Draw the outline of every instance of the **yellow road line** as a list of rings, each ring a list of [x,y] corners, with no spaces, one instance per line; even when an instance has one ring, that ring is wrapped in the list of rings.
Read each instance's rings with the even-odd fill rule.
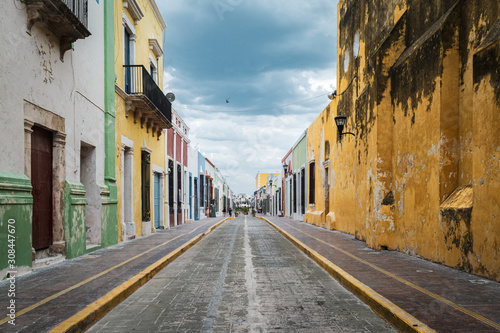
[[[16,318],[48,302],[65,294],[86,284],[126,264],[127,263],[140,257],[179,238],[183,236],[194,232],[208,223],[208,222],[200,226],[187,233],[181,234],[163,243],[156,246],[133,257],[116,265],[105,270],[81,282],[61,291],[19,311],[15,313]],[[4,324],[10,320],[10,316],[0,320],[0,326]]]
[[[500,324],[499,324],[488,319],[455,303],[421,287],[398,276],[373,264],[354,255],[340,248],[322,240],[318,238],[291,225],[288,226],[292,228],[342,253],[354,259],[371,267],[376,270],[397,280],[404,284],[409,286],[437,300],[454,308],[459,311],[468,315],[480,321],[485,324],[494,328],[500,331]]]
[[[227,220],[231,220],[233,218],[226,218],[209,228],[205,233],[199,234],[161,259],[148,267],[141,272],[115,288],[99,299],[95,301],[71,317],[66,320],[50,331],[50,333],[73,332],[81,332],[86,330],[134,292],[152,278],[160,271],[184,252],[195,244],[221,224]]]
[[[396,327],[399,331],[425,333],[436,332],[407,312],[403,310],[392,302],[361,282],[338,266],[334,264],[323,256],[309,247],[275,224],[265,218],[259,217],[267,222],[296,246],[328,272],[332,276],[340,282],[346,288],[357,295],[378,314]]]

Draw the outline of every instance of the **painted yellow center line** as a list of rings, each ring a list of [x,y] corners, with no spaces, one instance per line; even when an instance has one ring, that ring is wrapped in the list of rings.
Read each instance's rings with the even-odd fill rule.
[[[500,324],[499,324],[488,319],[453,302],[425,289],[394,274],[375,265],[352,254],[340,248],[320,239],[289,224],[287,225],[292,228],[334,249],[362,263],[367,265],[376,270],[382,273],[395,279],[400,282],[425,294],[437,300],[454,308],[459,311],[472,317],[480,321],[485,324],[494,328],[500,331]]]
[[[194,232],[208,223],[207,222],[189,232],[181,234],[163,243],[156,246],[133,257],[103,271],[79,283],[67,288],[34,304],[15,313],[16,318],[42,305],[63,295],[88,283],[128,263],[148,253],[169,243],[183,236]],[[0,320],[0,325],[4,324],[12,318],[9,317]]]

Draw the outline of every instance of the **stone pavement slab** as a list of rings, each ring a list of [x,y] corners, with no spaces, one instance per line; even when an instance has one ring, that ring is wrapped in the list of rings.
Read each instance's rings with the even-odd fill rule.
[[[357,240],[351,235],[329,230],[287,218],[264,216],[270,221],[351,275],[431,328],[439,332],[500,332],[500,283],[445,266],[395,251],[379,251],[368,248],[364,242]]]
[[[250,217],[240,216],[223,224],[173,262],[89,329],[90,332],[280,332],[395,332],[392,327],[355,296],[344,288],[320,267],[292,245],[266,222]]]
[[[10,282],[6,280],[0,282],[0,308],[4,310],[0,315],[0,332],[47,332],[65,320],[69,318],[93,302],[99,299],[134,276],[174,251],[198,235],[201,235],[225,218],[209,218],[178,226],[171,229],[161,230],[150,236],[142,237],[106,248],[95,251],[80,257],[35,270],[28,274],[15,278],[15,297],[8,297]],[[15,326],[8,323],[7,306],[11,299],[15,300],[16,311]]]

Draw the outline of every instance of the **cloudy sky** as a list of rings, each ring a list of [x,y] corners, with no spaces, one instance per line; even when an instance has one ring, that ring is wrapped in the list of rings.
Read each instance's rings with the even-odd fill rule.
[[[164,37],[164,92],[171,91],[176,95],[174,107],[190,128],[191,145],[199,147],[201,152],[215,164],[227,178],[234,193],[252,194],[255,189],[255,177],[258,172],[275,172],[281,170],[281,160],[309,125],[328,104],[327,94],[335,89],[336,67],[336,10],[338,1],[318,0],[186,0],[182,1],[166,0],[156,0],[167,24]]]

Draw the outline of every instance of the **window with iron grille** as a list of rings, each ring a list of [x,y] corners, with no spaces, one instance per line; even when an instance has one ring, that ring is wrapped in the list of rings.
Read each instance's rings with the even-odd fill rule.
[[[195,178],[194,181],[194,202],[195,216],[198,216],[199,212],[199,208],[198,193],[198,178]]]
[[[169,159],[168,166],[170,171],[168,176],[169,186],[168,185],[169,191],[168,198],[169,210],[169,214],[174,214],[174,174],[173,161]]]
[[[151,198],[150,191],[151,166],[150,157],[150,153],[146,151],[142,151],[141,158],[141,185],[142,207],[142,221],[150,221],[150,217],[151,213],[150,208],[150,202]]]
[[[309,202],[310,204],[314,204],[315,202],[315,164],[313,161],[309,166]]]
[[[178,193],[178,197],[177,201],[178,203],[177,208],[177,212],[178,214],[182,213],[182,172],[181,165],[177,165],[177,177]]]
[[[200,175],[200,205],[201,207],[205,207],[205,184],[204,176],[202,175]]]
[[[297,211],[297,195],[296,197],[297,189],[297,175],[295,174],[293,174],[293,191],[292,195],[293,199],[293,213],[296,213]]]
[[[301,213],[302,215],[305,214],[305,169],[301,169],[300,176],[301,197]]]

